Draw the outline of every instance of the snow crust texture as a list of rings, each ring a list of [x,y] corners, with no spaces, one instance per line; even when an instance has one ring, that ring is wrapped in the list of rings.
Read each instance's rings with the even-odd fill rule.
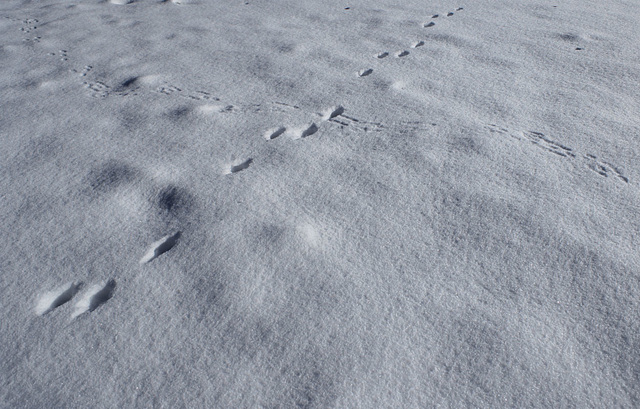
[[[405,1],[183,0],[3,0],[0,4],[0,234],[0,408],[502,408],[631,408],[640,406],[640,176],[638,139],[640,135],[640,3],[628,1],[464,0]]]

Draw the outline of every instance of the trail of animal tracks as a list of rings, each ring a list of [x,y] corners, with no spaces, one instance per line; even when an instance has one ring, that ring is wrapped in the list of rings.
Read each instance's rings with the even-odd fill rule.
[[[117,408],[162,407],[216,408],[635,407],[640,406],[640,259],[638,252],[640,177],[638,142],[640,131],[639,5],[632,2],[497,0],[380,1],[80,0],[75,2],[8,0],[0,1],[0,235],[0,406],[10,408]]]

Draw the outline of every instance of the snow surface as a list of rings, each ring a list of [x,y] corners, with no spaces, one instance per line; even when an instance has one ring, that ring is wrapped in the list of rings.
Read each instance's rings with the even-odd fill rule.
[[[631,0],[440,0],[428,1],[172,0],[3,0],[0,4],[0,234],[0,406],[4,408],[201,408],[636,407],[640,405],[639,157],[640,119],[640,2]]]

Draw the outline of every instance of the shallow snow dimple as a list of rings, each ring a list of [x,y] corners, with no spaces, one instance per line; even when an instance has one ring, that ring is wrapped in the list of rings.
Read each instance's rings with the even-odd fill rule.
[[[54,290],[50,291],[42,295],[39,299],[36,306],[35,311],[37,315],[44,315],[70,301],[78,291],[83,284],[79,282],[70,282]]]
[[[316,248],[320,246],[321,242],[321,237],[320,233],[316,227],[312,224],[308,222],[304,222],[298,226],[298,230],[303,240],[311,247]]]
[[[111,279],[105,283],[92,286],[76,304],[75,309],[72,315],[72,319],[87,312],[91,312],[98,308],[101,305],[107,302],[113,295],[116,285],[115,279]]]
[[[176,244],[181,235],[179,231],[173,234],[168,235],[153,243],[145,254],[140,260],[139,263],[144,264],[148,263],[166,252],[172,249]]]

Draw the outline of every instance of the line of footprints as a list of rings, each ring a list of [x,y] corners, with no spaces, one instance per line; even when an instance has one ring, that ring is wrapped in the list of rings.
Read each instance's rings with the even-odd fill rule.
[[[40,295],[35,306],[36,315],[43,316],[68,303],[81,293],[71,315],[72,319],[84,314],[95,310],[112,298],[116,288],[116,282],[114,278],[95,284],[85,289],[85,283],[73,281]],[[149,249],[140,260],[140,264],[145,264],[150,262],[175,246],[181,235],[181,231],[166,236],[152,244]],[[21,32],[29,33],[37,29],[38,20],[30,18],[25,20],[11,19],[22,23]],[[103,96],[108,93],[109,87],[105,84],[98,81],[94,83],[85,83],[91,90]],[[119,90],[118,95],[125,95],[135,92],[138,88],[126,89],[134,83],[135,79],[123,84],[123,90]],[[62,62],[68,61],[68,50],[60,50],[56,53],[51,51],[48,56],[58,56]],[[81,70],[71,70],[85,78],[94,67],[88,65]],[[211,99],[208,93],[199,91],[194,96],[188,95],[193,99]],[[174,87],[166,87],[156,90],[162,93],[169,93],[180,90]],[[41,37],[25,38],[24,41],[39,42]],[[248,165],[235,167],[234,172],[243,169]],[[219,101],[219,98],[211,97],[213,99]],[[132,2],[127,0],[123,4]],[[172,2],[178,4],[178,0]]]
[[[105,282],[98,283],[91,286],[85,291],[75,304],[71,317],[73,319],[81,315],[95,310],[112,298],[116,287],[116,283],[115,279],[110,279]],[[82,291],[85,286],[83,282],[69,282],[53,290],[47,292],[41,295],[38,300],[35,308],[35,312],[38,316],[42,316],[66,304]],[[168,235],[153,243],[148,250],[139,261],[140,264],[146,264],[173,248],[177,244],[182,232],[178,232]]]
[[[292,139],[300,139],[305,138],[314,134],[319,131],[319,125],[314,121],[313,121],[300,127],[292,127],[280,126],[269,129],[263,134],[264,139],[269,140],[275,139],[283,135],[287,135]],[[232,162],[225,170],[224,174],[232,174],[246,169],[253,163],[253,158]],[[327,109],[321,116],[323,121],[329,121],[343,114],[345,109],[340,105]]]
[[[105,282],[94,284],[83,292],[84,282],[70,282],[40,296],[35,309],[37,315],[42,316],[68,303],[78,294],[82,293],[75,305],[71,315],[72,319],[95,310],[112,298],[116,287],[116,279],[110,279]],[[268,142],[285,135],[293,139],[302,139],[317,133],[324,122],[334,123],[343,127],[352,126],[365,131],[383,130],[384,126],[379,123],[362,121],[344,114],[346,109],[341,105],[329,108],[320,114],[321,122],[312,121],[300,126],[279,126],[269,129],[262,135]],[[488,128],[491,133],[506,134],[521,141],[525,140],[544,150],[568,159],[576,159],[576,153],[570,148],[548,138],[544,134],[537,132],[522,132],[516,134],[491,123]],[[135,95],[141,88],[145,78],[133,77],[113,89],[102,82],[85,82],[86,86],[98,96],[104,97],[110,95]],[[140,260],[139,264],[146,264],[172,249],[178,242],[182,233],[178,231],[168,235],[153,243]],[[581,155],[588,168],[604,177],[612,175],[625,182],[630,182],[618,168],[609,163],[597,159],[594,154]],[[169,95],[176,94],[192,99],[219,101],[221,100],[204,91],[188,92],[183,93],[183,89],[170,85],[164,85],[155,89],[155,92]],[[227,175],[237,173],[249,168],[253,162],[253,157],[228,164],[222,172]],[[219,112],[232,112],[235,106],[220,104],[215,106]],[[72,71],[85,78],[94,67],[86,66],[81,70]],[[435,13],[429,22],[423,24],[424,28],[433,27],[439,15]],[[394,53],[397,58],[407,57],[410,53],[406,49]],[[358,76],[363,77],[372,74],[373,68],[358,71]],[[383,59],[391,55],[387,50],[376,55],[376,59]],[[67,50],[60,50],[59,55],[62,61],[67,61]],[[276,102],[274,104],[299,110],[299,107]],[[411,48],[417,48],[424,45],[424,41],[416,41]],[[452,16],[455,12],[449,12],[445,16]],[[460,11],[462,6],[455,10]],[[259,105],[253,108],[260,109]]]
[[[514,133],[495,124],[490,124],[486,127],[492,133],[507,135],[519,141],[527,141],[541,149],[564,158],[575,159],[579,156],[573,149],[551,139],[539,132],[529,131]],[[71,315],[72,319],[88,312],[93,311],[112,298],[116,285],[115,278],[104,282],[93,285],[87,289],[77,302]],[[35,309],[37,315],[42,316],[71,301],[85,287],[83,282],[70,282],[40,296]],[[181,237],[181,232],[179,231],[168,235],[153,243],[139,261],[140,264],[147,264],[173,248]],[[622,171],[611,163],[597,159],[595,155],[588,153],[581,156],[589,169],[604,177],[614,176],[627,184],[630,180],[623,175]],[[304,138],[317,132],[318,127],[314,122],[305,127],[295,129],[291,132],[294,137]],[[251,158],[231,165],[226,173],[231,174],[247,169],[253,161]],[[326,111],[322,117],[326,121],[332,120],[344,114],[344,109],[341,105]],[[288,132],[286,127],[277,127],[266,132],[264,136],[268,141]]]
[[[434,20],[440,17],[440,14],[435,14],[431,16],[431,20],[421,25],[425,28],[429,28],[435,26],[436,24]],[[366,69],[363,69],[357,72],[358,77],[364,77],[372,74],[374,70],[371,67]],[[394,53],[395,58],[402,58],[410,55],[410,51],[406,50],[400,50]],[[390,55],[390,51],[383,51],[376,54],[374,58],[381,59],[385,59]],[[422,39],[414,42],[411,46],[411,48],[417,48],[425,45],[425,43]],[[454,12],[448,12],[445,16],[450,17],[454,15]],[[455,11],[459,11],[463,10],[463,7],[458,7]]]
[[[623,174],[622,170],[608,161],[598,159],[596,155],[590,153],[582,154],[577,153],[571,148],[549,138],[542,133],[534,131],[530,131],[512,132],[507,129],[494,124],[488,124],[487,129],[492,133],[506,135],[519,141],[527,141],[533,145],[545,151],[573,161],[577,160],[583,162],[587,168],[599,175],[606,178],[611,176],[625,183],[629,183],[629,178]]]
[[[84,314],[95,310],[112,298],[116,287],[115,278],[93,285],[87,289],[77,301],[71,316],[72,319]],[[84,282],[70,282],[40,296],[36,304],[35,312],[38,316],[42,316],[66,304],[84,289]],[[179,231],[168,235],[153,243],[139,261],[140,264],[146,264],[172,249],[178,242],[182,233]],[[264,139],[271,140],[286,134],[295,139],[303,138],[315,134],[320,128],[314,121],[304,126],[290,129],[283,126],[270,129],[264,135]],[[357,119],[344,115],[345,110],[343,106],[339,105],[326,110],[321,115],[323,122],[334,121],[341,123],[337,118],[343,116],[347,120],[357,123]],[[232,164],[226,168],[225,174],[233,174],[249,168],[254,159],[250,158]]]

